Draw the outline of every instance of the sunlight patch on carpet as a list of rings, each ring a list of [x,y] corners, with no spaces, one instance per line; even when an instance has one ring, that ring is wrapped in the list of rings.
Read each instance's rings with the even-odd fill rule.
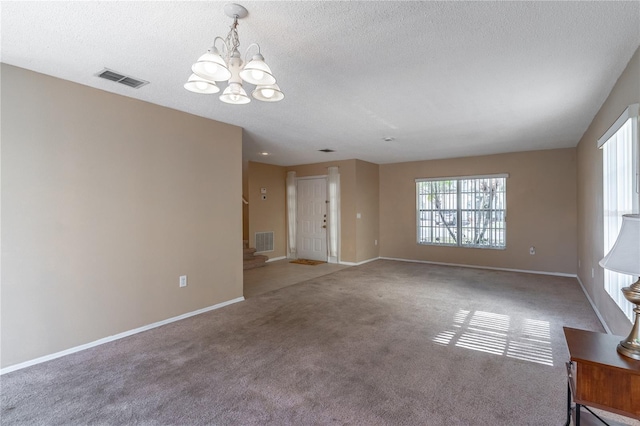
[[[548,321],[529,319],[513,320],[507,315],[481,311],[459,310],[454,316],[451,329],[440,332],[432,341],[443,346],[452,345],[458,347],[527,361],[549,366],[553,366],[553,354],[551,345],[550,326]]]

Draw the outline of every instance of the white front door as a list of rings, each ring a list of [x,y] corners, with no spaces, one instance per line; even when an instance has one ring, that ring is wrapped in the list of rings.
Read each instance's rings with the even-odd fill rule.
[[[327,223],[326,210],[326,178],[315,178],[311,179],[299,179],[297,182],[297,216],[298,220],[297,237],[297,257],[303,259],[327,261],[327,242],[326,227]]]

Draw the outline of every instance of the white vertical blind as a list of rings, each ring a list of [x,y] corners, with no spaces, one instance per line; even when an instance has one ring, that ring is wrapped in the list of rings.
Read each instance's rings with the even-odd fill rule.
[[[337,263],[338,259],[339,213],[340,191],[340,182],[339,167],[328,167],[328,232],[329,236],[328,253],[330,263]]]
[[[636,174],[636,151],[635,144],[636,118],[629,118],[612,136],[603,143],[603,207],[604,229],[604,255],[608,253],[614,245],[622,224],[622,215],[634,213],[637,209]],[[629,285],[635,280],[632,276],[604,269],[604,288],[631,321],[633,315],[632,306],[624,297],[620,289]]]
[[[288,237],[288,258],[297,258],[296,240],[297,236],[297,192],[296,171],[289,171],[287,174],[286,183],[287,205],[287,215]]]

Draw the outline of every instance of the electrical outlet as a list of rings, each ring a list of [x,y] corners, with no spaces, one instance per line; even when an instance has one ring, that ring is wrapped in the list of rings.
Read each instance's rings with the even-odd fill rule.
[[[378,239],[374,240],[374,245],[377,246],[378,244],[378,240],[376,240]]]
[[[534,255],[536,254],[536,250],[534,246],[531,246],[529,251],[530,255]]]
[[[183,275],[179,277],[179,287],[186,287],[187,285],[187,275]]]
[[[593,279],[595,277],[594,268],[591,268],[591,275]]]

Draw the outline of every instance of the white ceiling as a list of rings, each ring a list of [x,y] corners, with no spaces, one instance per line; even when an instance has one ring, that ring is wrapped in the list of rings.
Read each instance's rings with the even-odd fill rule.
[[[238,27],[242,53],[251,42],[258,42],[286,97],[283,101],[273,104],[256,101],[240,106],[224,104],[214,95],[197,95],[182,88],[193,62],[211,45],[215,36],[226,36],[232,20],[223,13],[223,2],[1,2],[1,58],[3,62],[111,92],[244,127],[243,149],[245,158],[280,165],[288,165],[356,158],[376,163],[384,163],[575,146],[640,43],[640,2],[326,2],[320,1],[286,2],[240,1],[250,12]],[[137,90],[94,77],[104,66],[152,83]],[[338,152],[327,154],[316,151],[328,147]],[[263,151],[271,153],[265,158],[258,154]]]

